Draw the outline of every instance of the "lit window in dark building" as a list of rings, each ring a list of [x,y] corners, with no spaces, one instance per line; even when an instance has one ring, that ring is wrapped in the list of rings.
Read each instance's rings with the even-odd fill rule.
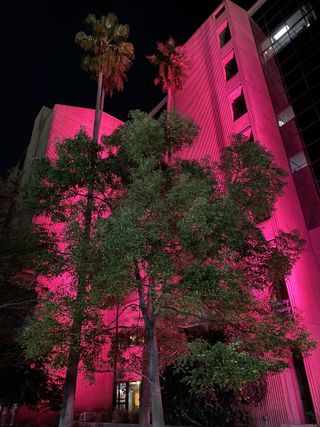
[[[115,404],[116,408],[123,410],[127,410],[130,412],[139,410],[140,400],[140,381],[134,381],[132,382],[120,382],[116,384],[116,395]]]
[[[126,409],[127,405],[128,385],[128,383],[126,382],[120,382],[122,383],[117,383],[116,388],[116,407],[120,409]]]
[[[226,63],[225,67],[226,79],[227,81],[231,79],[232,77],[238,73],[238,68],[235,56],[234,56]]]
[[[225,10],[225,9],[224,5],[215,15],[216,20],[217,19],[222,15]]]
[[[247,108],[243,92],[241,90],[241,94],[237,98],[236,97],[232,103],[233,117],[234,122],[236,120],[247,112]]]
[[[223,47],[230,39],[231,41],[231,35],[230,30],[228,25],[220,32],[219,37],[220,43],[220,47]]]

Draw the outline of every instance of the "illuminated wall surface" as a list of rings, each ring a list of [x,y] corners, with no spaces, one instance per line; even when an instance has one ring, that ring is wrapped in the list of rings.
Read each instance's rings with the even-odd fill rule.
[[[287,281],[288,292],[292,308],[303,313],[307,327],[316,339],[320,342],[320,274],[316,256],[319,252],[319,225],[308,232],[281,135],[278,120],[275,114],[247,12],[230,2],[225,0],[223,12],[219,7],[186,43],[187,51],[193,62],[193,69],[183,91],[175,93],[175,105],[178,110],[194,117],[201,129],[200,138],[192,148],[183,151],[182,156],[189,158],[202,158],[206,153],[218,158],[221,145],[227,144],[231,134],[235,132],[242,132],[248,136],[252,131],[254,139],[259,140],[274,156],[277,163],[288,172],[288,185],[285,193],[277,203],[275,212],[271,219],[261,225],[267,237],[271,239],[279,229],[287,231],[298,228],[306,242],[306,250],[295,266],[292,275]],[[267,399],[255,413],[260,422],[265,414],[271,424],[278,425],[288,423],[302,423],[306,421],[303,414],[306,403],[302,402],[296,371],[291,369],[278,376],[270,378]],[[320,352],[318,348],[304,363],[308,383],[315,413],[320,415]],[[234,104],[243,93],[246,107],[242,109],[242,115],[236,119]],[[238,71],[230,78],[230,59],[235,56]],[[318,203],[317,194],[314,192],[306,196],[305,203]]]
[[[221,148],[227,144],[233,133],[242,133],[257,140],[273,153],[277,163],[288,172],[288,184],[285,193],[277,203],[275,212],[270,219],[260,225],[270,240],[279,230],[290,231],[297,228],[306,242],[306,248],[287,282],[288,293],[293,310],[302,313],[308,328],[315,339],[320,343],[320,226],[307,227],[305,217],[298,197],[297,190],[289,164],[290,150],[283,141],[282,131],[272,103],[256,44],[261,34],[256,28],[254,39],[248,13],[231,2],[226,0],[207,20],[186,43],[187,52],[192,61],[193,67],[184,89],[174,95],[174,108],[193,117],[200,127],[200,136],[192,147],[181,151],[180,156],[184,158],[200,159],[207,155],[215,159],[219,158]],[[272,376],[269,380],[267,399],[254,411],[259,425],[279,426],[283,424],[302,424],[308,421],[303,414],[309,407],[307,392],[301,392],[299,371],[292,367],[280,375]],[[37,152],[54,159],[54,141],[73,136],[83,125],[91,134],[94,115],[92,110],[82,108],[56,105],[53,111],[44,107],[37,118],[26,160],[26,176],[28,176],[28,162]],[[97,374],[95,385],[85,385],[80,374],[77,386],[76,407],[77,412],[101,410],[112,407],[113,373]],[[304,361],[307,385],[302,386],[309,391],[314,412],[320,415],[320,347]],[[101,134],[110,134],[122,122],[104,113],[102,121]],[[318,203],[317,194],[312,190],[305,198],[304,203]],[[301,149],[301,142],[297,137],[294,143],[296,155]],[[309,174],[301,174],[298,179],[311,179]],[[283,109],[288,108],[288,99],[283,99]],[[130,325],[130,317],[122,320]],[[262,421],[266,415],[268,419],[268,425]],[[112,319],[115,313],[108,313],[108,317]]]

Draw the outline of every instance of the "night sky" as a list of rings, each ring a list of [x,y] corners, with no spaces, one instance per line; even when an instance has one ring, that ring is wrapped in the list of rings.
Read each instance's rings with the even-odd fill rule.
[[[130,27],[130,41],[134,43],[136,57],[133,67],[128,74],[128,80],[123,93],[114,95],[111,99],[106,99],[105,111],[122,120],[126,120],[128,110],[138,108],[149,112],[162,98],[161,89],[154,87],[153,82],[155,70],[145,59],[145,55],[154,52],[156,40],[166,41],[170,34],[178,44],[184,43],[214,10],[219,4],[221,0],[183,2],[171,0],[151,1],[103,0],[57,0],[59,1],[25,2],[18,6],[16,2],[9,2],[7,14],[2,16],[3,35],[2,40],[2,70],[5,76],[2,80],[2,104],[5,114],[2,114],[2,130],[0,175],[4,175],[7,169],[13,167],[21,157],[30,140],[34,120],[43,105],[52,108],[56,103],[93,108],[95,103],[96,84],[81,68],[80,63],[82,51],[74,42],[74,37],[77,31],[88,31],[83,22],[88,13],[93,13],[98,17],[109,12],[116,13],[120,23],[127,23]],[[247,9],[254,4],[256,0],[238,0],[234,2]]]

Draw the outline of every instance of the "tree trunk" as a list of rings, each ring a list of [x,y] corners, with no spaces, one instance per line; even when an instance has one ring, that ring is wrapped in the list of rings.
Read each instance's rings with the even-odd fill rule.
[[[98,83],[96,101],[96,105],[94,122],[93,135],[93,140],[94,142],[98,142],[99,133],[101,120],[100,118],[101,108],[102,91],[103,91],[102,87],[103,79],[103,73],[99,71],[98,79]]]
[[[172,88],[170,87],[168,87],[167,94],[167,112],[170,113],[172,108]]]
[[[167,96],[167,112],[166,117],[168,121],[170,117],[170,114],[172,106],[172,88],[170,87],[168,87]],[[170,163],[171,159],[171,145],[169,140],[168,151],[168,160]]]
[[[143,318],[144,319],[145,329],[149,343],[149,373],[151,396],[151,405],[152,427],[164,427],[164,422],[162,402],[159,373],[159,360],[156,330],[156,315],[154,309],[153,295],[154,291],[153,285],[151,284],[148,291],[147,299],[145,302],[144,289],[144,284],[141,278],[138,262],[134,262],[135,272],[135,276],[138,282],[138,289],[139,303]]]
[[[78,370],[79,358],[80,352],[76,349],[70,351],[69,360],[64,387],[62,407],[61,413],[59,421],[59,427],[73,427],[74,407],[76,387],[77,376]]]
[[[99,115],[97,127],[98,128],[97,135],[97,141],[98,143],[99,134],[101,126],[102,117],[104,108],[105,98],[105,91],[103,87],[101,87],[101,94],[99,110]]]
[[[114,370],[113,377],[113,406],[115,409],[116,405],[116,394],[117,390],[116,390],[118,374],[117,370],[118,360],[119,342],[118,344],[119,322],[119,305],[117,302],[116,309],[116,323],[115,336],[114,340],[115,340],[114,344],[115,350],[113,358],[113,366]]]
[[[164,427],[164,422],[162,402],[160,383],[159,372],[159,360],[157,340],[156,333],[155,322],[153,321],[151,325],[149,330],[150,336],[150,356],[149,367],[151,386],[151,400],[152,422],[152,427]]]
[[[71,331],[71,341],[69,351],[67,371],[64,385],[64,389],[62,405],[62,409],[59,422],[59,427],[73,427],[74,406],[78,368],[81,351],[81,333],[84,314],[84,306],[83,301],[86,293],[87,279],[86,273],[82,273],[78,278],[78,286],[76,302],[76,309],[73,315],[73,325]],[[87,254],[87,249],[90,242],[92,223],[92,214],[94,206],[93,193],[94,195],[94,184],[93,182],[88,185],[88,190],[86,204],[84,212],[84,239],[85,243],[83,251],[83,258],[85,261]],[[98,84],[96,100],[96,106],[93,133],[93,141],[98,142],[100,126],[100,114],[102,95],[102,89],[103,75],[99,72],[98,80]],[[95,167],[92,161],[91,167]]]
[[[148,335],[149,334],[145,333],[145,341],[143,350],[142,371],[143,376],[141,382],[140,396],[141,396],[140,402],[139,417],[139,427],[150,427],[150,417],[151,395],[150,382],[145,378],[149,376],[148,374],[149,372],[149,344]]]

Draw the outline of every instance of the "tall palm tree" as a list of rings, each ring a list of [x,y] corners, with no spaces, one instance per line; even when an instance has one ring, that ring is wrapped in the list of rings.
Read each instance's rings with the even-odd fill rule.
[[[122,92],[126,78],[126,74],[132,65],[134,57],[134,49],[133,44],[127,41],[129,33],[129,29],[128,25],[119,24],[116,14],[108,13],[107,16],[102,15],[98,20],[94,14],[89,14],[85,20],[91,30],[90,36],[83,32],[78,32],[75,37],[75,41],[84,51],[84,55],[82,59],[82,65],[83,69],[91,73],[92,77],[98,80],[94,127],[93,136],[93,140],[97,142],[99,133],[102,114],[104,106],[105,95],[112,95],[115,90]]]
[[[91,29],[92,34],[88,35],[83,32],[78,32],[75,37],[75,41],[84,51],[82,62],[82,67],[91,73],[92,77],[98,80],[95,114],[93,132],[93,148],[98,141],[102,115],[104,107],[105,95],[112,95],[115,90],[123,90],[126,73],[131,66],[134,55],[133,44],[127,41],[129,30],[129,26],[119,24],[116,15],[111,13],[98,19],[92,14],[87,15],[86,22]],[[78,283],[76,301],[76,308],[73,314],[71,334],[72,338],[69,350],[61,414],[59,423],[59,427],[72,427],[77,376],[81,353],[81,336],[84,318],[84,311],[87,286],[90,282],[90,275],[83,271],[78,273]],[[85,259],[91,240],[93,220],[92,215],[95,207],[94,198],[94,182],[92,181],[88,186],[86,201],[83,212],[84,218],[84,236],[82,250],[82,255]]]
[[[157,42],[157,50],[155,54],[146,56],[150,63],[158,67],[158,74],[154,81],[156,85],[161,84],[164,93],[167,93],[167,111],[170,112],[172,108],[173,94],[174,91],[182,89],[189,71],[191,64],[183,46],[177,46],[173,38],[170,36],[166,43]]]

